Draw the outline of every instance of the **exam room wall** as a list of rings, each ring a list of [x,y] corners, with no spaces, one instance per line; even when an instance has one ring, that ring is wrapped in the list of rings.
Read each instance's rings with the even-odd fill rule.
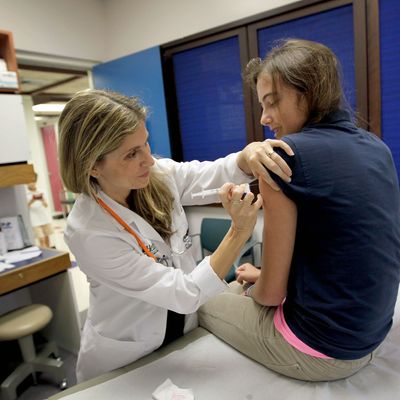
[[[0,0],[0,28],[12,31],[17,55],[25,52],[90,60],[107,61],[131,54],[136,52],[215,27],[295,2],[292,0],[254,0],[245,2],[241,0],[204,0],[200,2],[193,0],[149,0],[145,1],[131,0],[37,0],[33,1],[19,0]]]
[[[294,2],[294,0],[253,0],[249,1],[237,0],[205,0],[199,1],[191,0],[170,0],[166,1],[158,0],[137,1],[127,0],[104,0],[104,4],[107,22],[107,33],[105,37],[105,59],[109,60],[133,53],[158,45],[178,39],[250,16],[280,7]]]
[[[19,0],[0,0],[0,29],[8,30],[13,32],[14,42],[17,52],[17,57],[19,51],[93,60],[102,60],[105,48],[103,39],[105,35],[104,28],[106,21],[105,8],[102,0],[37,0],[33,1]]]

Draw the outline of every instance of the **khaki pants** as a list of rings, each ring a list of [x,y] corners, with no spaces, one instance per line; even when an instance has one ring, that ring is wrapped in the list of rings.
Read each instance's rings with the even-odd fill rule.
[[[215,297],[200,308],[199,313],[199,321],[200,325],[245,355],[272,370],[283,375],[293,378],[308,381],[329,381],[344,378],[353,375],[372,360],[373,355],[371,354],[357,360],[321,359],[304,354],[288,344],[282,336],[274,327],[273,319],[276,307],[269,307],[261,306],[249,297],[239,295],[243,287],[234,281],[230,286],[230,290]]]

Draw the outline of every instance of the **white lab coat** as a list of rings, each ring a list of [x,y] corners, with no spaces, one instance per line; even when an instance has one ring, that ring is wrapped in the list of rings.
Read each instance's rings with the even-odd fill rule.
[[[196,310],[209,299],[225,289],[227,285],[218,278],[209,264],[208,257],[197,266],[190,251],[186,249],[183,239],[188,230],[188,224],[182,205],[200,204],[191,200],[191,194],[203,189],[219,187],[227,181],[238,183],[248,182],[252,180],[238,168],[236,162],[237,155],[233,154],[213,162],[197,162],[178,163],[168,159],[156,160],[155,167],[165,172],[165,178],[174,198],[172,218],[172,234],[169,244],[140,216],[119,204],[100,191],[100,197],[128,224],[137,232],[146,245],[154,244],[158,251],[156,256],[166,258],[168,267],[145,256],[133,236],[127,232],[93,200],[85,195],[79,196],[68,218],[65,238],[81,269],[87,276],[90,286],[90,304],[86,322],[83,330],[77,366],[77,378],[79,382],[128,364],[158,348],[164,339],[168,309],[187,315],[185,321],[185,332],[197,326]]]

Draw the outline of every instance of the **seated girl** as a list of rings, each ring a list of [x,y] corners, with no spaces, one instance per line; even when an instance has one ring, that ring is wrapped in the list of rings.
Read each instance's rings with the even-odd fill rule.
[[[339,64],[333,52],[322,44],[303,40],[287,40],[270,52],[264,60],[256,59],[247,64],[246,77],[255,85],[262,110],[261,123],[290,145],[296,155],[289,157],[278,150],[269,154],[272,159],[281,155],[292,170],[292,181],[288,183],[273,175],[282,191],[276,192],[261,182],[260,189],[263,199],[264,226],[262,266],[260,270],[249,264],[238,267],[237,281],[253,284],[241,296],[242,286],[232,284],[231,291],[219,295],[200,308],[200,324],[244,354],[283,375],[307,381],[327,381],[348,377],[367,365],[391,328],[400,275],[400,236],[399,189],[396,171],[390,150],[378,137],[356,126],[346,106],[340,81]]]

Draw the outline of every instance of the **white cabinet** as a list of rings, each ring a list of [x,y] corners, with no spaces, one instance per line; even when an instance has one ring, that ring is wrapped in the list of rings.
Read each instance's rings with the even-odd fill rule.
[[[13,94],[0,94],[0,164],[5,164],[25,162],[29,159],[29,147],[24,109],[21,95]]]

